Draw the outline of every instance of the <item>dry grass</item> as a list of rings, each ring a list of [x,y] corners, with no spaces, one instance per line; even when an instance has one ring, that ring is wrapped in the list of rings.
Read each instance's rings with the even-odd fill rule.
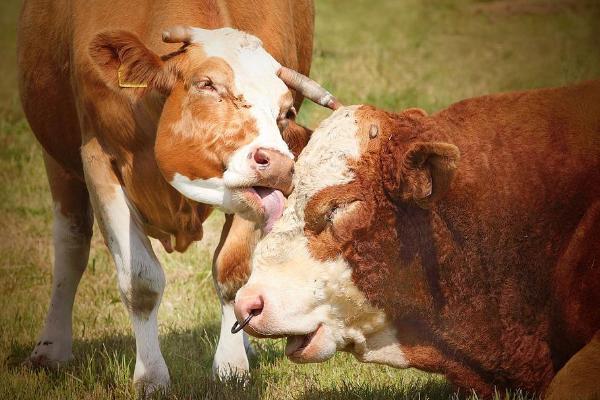
[[[568,1],[566,6],[554,6],[552,1],[537,2],[551,4],[552,12],[501,12],[508,2],[408,0],[402,1],[320,1],[317,5],[317,29],[313,75],[347,103],[371,103],[393,110],[416,105],[432,112],[462,98],[491,92],[559,85],[600,76],[599,24],[600,10],[594,3]],[[114,267],[98,233],[95,237],[89,265],[79,290],[74,313],[75,361],[57,372],[29,371],[19,364],[28,355],[41,328],[50,293],[51,265],[51,206],[39,149],[17,105],[14,32],[19,6],[17,0],[5,0],[0,3],[0,169],[0,377],[0,398],[125,399],[135,397],[130,383],[135,359],[131,329],[117,292]],[[245,388],[235,381],[217,385],[209,380],[211,360],[218,334],[219,312],[210,274],[210,261],[222,216],[216,214],[206,223],[207,238],[185,254],[168,256],[158,249],[169,282],[159,316],[162,348],[173,378],[172,398],[357,399],[397,398],[416,399],[452,398],[456,396],[442,378],[411,370],[401,371],[374,365],[364,365],[343,354],[322,365],[294,365],[282,357],[282,341],[257,341],[258,357],[253,363],[253,378]],[[301,121],[313,127],[327,112],[307,103],[300,114]],[[512,393],[509,398],[527,398],[521,393]]]

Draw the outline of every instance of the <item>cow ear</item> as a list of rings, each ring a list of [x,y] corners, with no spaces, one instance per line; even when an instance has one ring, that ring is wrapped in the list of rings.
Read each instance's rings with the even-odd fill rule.
[[[141,94],[143,89],[155,89],[165,94],[170,91],[174,83],[174,78],[159,56],[144,45],[136,35],[130,32],[118,30],[99,33],[90,43],[89,52],[91,58],[97,67],[104,82],[110,87],[116,90],[126,90],[130,94]]]
[[[402,181],[400,189],[403,200],[412,200],[422,208],[429,208],[433,202],[443,196],[449,188],[454,176],[460,156],[458,148],[453,144],[438,142],[431,142],[427,143],[414,143],[406,153],[402,166],[401,177]]]

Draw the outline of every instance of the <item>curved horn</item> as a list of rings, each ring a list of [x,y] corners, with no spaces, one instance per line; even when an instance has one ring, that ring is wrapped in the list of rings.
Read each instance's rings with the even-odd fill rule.
[[[190,43],[192,39],[192,35],[193,31],[189,26],[178,25],[169,28],[162,33],[162,38],[163,42],[170,43]]]
[[[282,81],[289,87],[296,90],[304,96],[314,102],[330,109],[335,110],[342,106],[334,96],[318,84],[318,83],[294,70],[282,66],[279,70],[277,74]]]

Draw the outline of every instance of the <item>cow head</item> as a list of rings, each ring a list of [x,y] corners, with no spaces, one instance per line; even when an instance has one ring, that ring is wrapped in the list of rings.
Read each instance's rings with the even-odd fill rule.
[[[424,255],[419,253],[422,224],[429,208],[448,190],[459,158],[458,150],[454,145],[430,139],[437,128],[421,110],[411,109],[397,115],[367,107],[353,106],[338,110],[317,129],[296,163],[295,186],[282,217],[256,248],[253,258],[253,269],[248,283],[237,292],[235,310],[239,322],[253,314],[245,330],[256,336],[288,336],[286,353],[293,361],[304,362],[322,361],[332,356],[336,350],[350,351],[363,361],[383,363],[399,367],[406,367],[411,362],[397,339],[398,321],[427,311],[431,304],[422,266]]]
[[[288,86],[297,90],[309,98],[331,108],[337,107],[335,99],[313,81],[280,65],[263,47],[258,38],[231,28],[209,30],[178,26],[163,33],[163,41],[185,43],[178,51],[161,57],[149,49],[133,34],[125,31],[111,31],[98,34],[90,46],[90,54],[107,85],[137,100],[152,92],[158,92],[166,97],[158,125],[155,146],[156,161],[165,179],[184,196],[196,201],[217,206],[228,212],[234,212],[255,220],[263,220],[279,216],[283,206],[283,195],[290,192],[294,162],[292,154],[280,135],[289,119],[295,118],[292,95]]]

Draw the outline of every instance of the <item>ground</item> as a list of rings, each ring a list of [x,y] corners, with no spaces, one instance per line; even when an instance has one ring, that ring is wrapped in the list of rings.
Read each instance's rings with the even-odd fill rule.
[[[600,77],[600,5],[595,1],[551,0],[476,1],[392,0],[319,0],[316,5],[316,38],[312,77],[330,89],[346,104],[371,103],[393,111],[416,106],[432,112],[461,99],[492,92],[561,85]],[[132,331],[118,294],[113,264],[96,230],[89,265],[79,290],[74,311],[75,361],[56,372],[27,370],[19,365],[33,347],[49,302],[51,275],[51,203],[39,148],[19,108],[15,67],[15,28],[21,1],[2,0],[0,7],[0,222],[0,399],[126,399],[135,398],[131,382],[135,358]],[[173,385],[169,398],[286,399],[442,399],[458,397],[443,378],[412,370],[402,371],[380,366],[360,364],[344,353],[321,365],[295,365],[282,356],[284,343],[280,340],[254,341],[258,355],[252,366],[252,380],[245,387],[235,382],[216,384],[210,380],[211,361],[218,336],[219,312],[210,274],[211,257],[223,217],[217,213],[205,224],[206,238],[183,255],[168,255],[156,246],[167,275],[167,287],[159,315],[162,350],[170,369]],[[329,112],[306,103],[300,113],[300,121],[314,128]],[[497,398],[529,398],[517,391]]]

